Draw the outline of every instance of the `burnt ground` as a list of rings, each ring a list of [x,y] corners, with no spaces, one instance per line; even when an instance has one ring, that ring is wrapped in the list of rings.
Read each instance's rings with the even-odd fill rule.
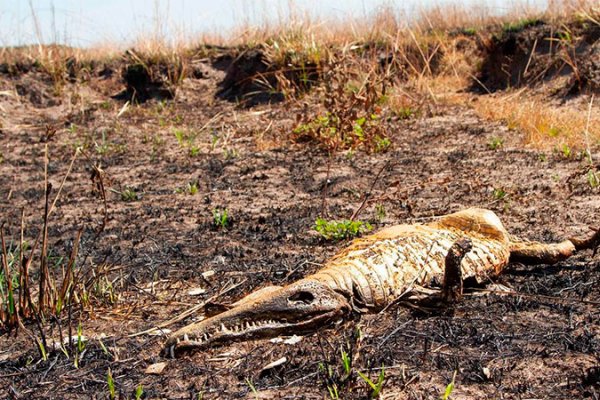
[[[83,228],[79,268],[104,270],[103,280],[91,289],[92,304],[74,313],[74,327],[80,322],[88,343],[78,366],[60,351],[52,351],[44,362],[33,339],[21,330],[17,336],[4,332],[0,339],[0,398],[109,398],[107,375],[110,368],[119,397],[133,399],[136,387],[142,384],[145,398],[329,398],[328,384],[339,388],[340,398],[368,398],[371,390],[356,373],[343,379],[340,347],[352,353],[354,369],[376,379],[380,366],[386,366],[382,398],[430,399],[438,397],[457,371],[452,399],[545,399],[599,398],[600,336],[600,259],[586,252],[553,267],[512,265],[499,280],[517,294],[472,293],[451,310],[429,313],[400,305],[306,336],[297,344],[274,343],[264,340],[234,344],[169,359],[160,354],[165,337],[148,335],[129,336],[167,320],[227,289],[215,302],[228,303],[262,286],[287,283],[313,272],[346,243],[324,241],[312,230],[316,217],[350,218],[372,185],[373,190],[360,217],[378,228],[398,223],[425,222],[432,217],[474,206],[494,209],[512,233],[532,240],[555,241],[598,225],[599,192],[587,183],[584,160],[554,152],[544,152],[524,146],[520,135],[500,124],[483,121],[467,108],[439,105],[416,117],[390,120],[386,130],[393,144],[386,153],[342,152],[330,157],[314,143],[293,143],[289,138],[297,112],[306,112],[301,104],[283,102],[242,108],[217,96],[224,73],[206,64],[200,77],[186,79],[173,100],[152,100],[123,109],[125,101],[111,98],[124,88],[117,74],[95,77],[83,84],[65,86],[57,97],[52,84],[34,72],[0,78],[2,125],[0,133],[0,212],[8,240],[18,240],[21,208],[25,209],[26,237],[33,239],[42,226],[45,145],[49,150],[48,174],[55,194],[77,146],[86,149],[76,158],[49,224],[49,247],[58,255],[67,253],[78,230]],[[213,226],[214,209],[227,209],[232,223],[225,229]],[[46,331],[49,340],[59,338],[58,324],[49,320]],[[160,375],[145,373],[147,367],[158,362],[168,363]],[[262,372],[264,366],[285,356],[283,365]],[[490,138],[503,138],[503,147],[491,150]],[[197,194],[185,193],[189,182],[197,184]],[[172,330],[192,321],[191,317],[167,327]],[[103,171],[101,182],[92,174],[94,165]],[[122,195],[127,188],[136,194],[126,202]],[[106,188],[106,211],[99,189]],[[190,289],[205,289],[205,293],[190,295]],[[37,336],[35,323],[26,327]],[[385,167],[378,181],[375,173]],[[60,326],[67,331],[65,316]]]

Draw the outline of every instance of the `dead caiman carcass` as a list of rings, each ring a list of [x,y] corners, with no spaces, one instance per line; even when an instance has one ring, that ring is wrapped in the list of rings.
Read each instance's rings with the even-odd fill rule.
[[[574,238],[551,244],[517,240],[510,236],[499,219],[492,211],[474,208],[448,215],[428,224],[400,225],[387,228],[369,236],[356,240],[332,259],[317,273],[284,287],[267,287],[251,294],[234,304],[231,309],[210,318],[184,327],[173,334],[167,341],[167,352],[173,355],[177,350],[208,346],[220,343],[312,331],[344,318],[354,311],[362,313],[380,310],[394,302],[424,290],[434,282],[444,282],[445,267],[452,258],[449,252],[453,245],[463,243],[463,255],[458,252],[457,271],[460,282],[469,279],[482,283],[498,275],[512,261],[530,264],[552,264],[570,257],[578,250],[595,249],[600,241],[600,231],[596,231],[583,238]]]

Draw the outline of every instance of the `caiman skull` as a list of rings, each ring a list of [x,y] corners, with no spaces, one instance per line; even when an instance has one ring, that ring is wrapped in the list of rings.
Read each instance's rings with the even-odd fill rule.
[[[238,302],[229,310],[205,320],[184,327],[173,334],[166,343],[167,352],[173,354],[179,350],[203,347],[214,344],[221,344],[232,341],[242,341],[256,338],[273,337],[284,334],[290,334],[308,332],[340,318],[350,312],[351,306],[345,297],[328,286],[316,280],[304,279],[284,287],[270,287],[252,294]]]

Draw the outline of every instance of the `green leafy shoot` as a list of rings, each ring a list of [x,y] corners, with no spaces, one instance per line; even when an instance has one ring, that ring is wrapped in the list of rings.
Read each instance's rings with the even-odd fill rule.
[[[339,240],[356,237],[360,235],[371,231],[372,227],[369,223],[361,221],[345,220],[338,221],[336,220],[329,221],[322,218],[317,218],[315,222],[315,230],[323,237],[328,240],[334,239],[335,240]]]
[[[245,379],[246,383],[253,393],[256,399],[260,398],[259,397],[258,392],[251,379],[247,378]]]
[[[588,182],[591,188],[594,189],[600,186],[600,178],[598,175],[598,173],[590,169],[588,172],[587,176]]]
[[[224,209],[215,208],[214,210],[213,208],[213,222],[216,227],[224,229],[228,227],[230,224],[229,212],[226,208]]]
[[[562,154],[563,158],[567,159],[571,157],[572,153],[572,151],[568,144],[563,144],[560,150]]]
[[[136,387],[135,396],[135,398],[136,400],[140,400],[142,398],[143,392],[143,387],[141,383]]]
[[[115,383],[113,378],[111,369],[109,367],[107,374],[107,383],[109,394],[109,399],[114,400],[116,396],[116,394]]]
[[[340,348],[341,355],[343,368],[346,375],[348,377],[351,373],[351,367],[352,361],[348,353],[342,348]]]
[[[176,189],[175,192],[179,194],[184,194],[193,195],[197,194],[199,190],[198,185],[196,182],[188,182],[185,187],[181,187]]]
[[[376,204],[375,206],[376,220],[380,222],[384,220],[386,216],[386,212],[385,207],[383,204]]]
[[[82,353],[85,348],[85,341],[83,335],[82,326],[80,322],[77,328],[77,349],[80,355]]]
[[[502,138],[498,137],[491,137],[488,143],[488,148],[491,150],[496,150],[502,147],[504,143],[504,141]]]
[[[135,191],[135,189],[127,187],[122,191],[120,191],[113,189],[110,190],[120,195],[122,201],[127,202],[131,202],[136,201],[140,199],[140,195]]]
[[[48,359],[48,357],[45,346],[44,345],[41,340],[40,340],[36,338],[36,339],[41,356],[43,361],[47,361]]]
[[[105,345],[101,339],[99,337],[98,341],[101,348],[105,355],[110,356],[110,353]]]
[[[495,200],[501,200],[505,199],[507,195],[506,191],[502,188],[494,188],[493,192],[493,196]]]
[[[451,382],[446,386],[444,393],[441,397],[441,400],[449,400],[451,394],[454,389],[455,385],[456,371],[455,371],[452,378]]]
[[[375,398],[378,397],[382,389],[385,378],[385,372],[383,364],[381,370],[376,382],[374,382],[367,376],[361,372],[357,371],[359,376],[367,383],[372,390],[371,398]]]

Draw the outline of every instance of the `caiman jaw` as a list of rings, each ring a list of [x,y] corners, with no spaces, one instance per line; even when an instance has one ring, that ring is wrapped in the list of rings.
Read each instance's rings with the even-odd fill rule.
[[[304,333],[325,325],[333,320],[345,316],[351,309],[350,304],[344,296],[336,292],[328,286],[315,280],[305,279],[285,287],[273,290],[260,296],[238,302],[234,308],[208,319],[187,326],[174,333],[168,340],[166,344],[167,353],[173,354],[179,350],[203,347],[212,344],[268,337],[273,337],[284,334]]]

